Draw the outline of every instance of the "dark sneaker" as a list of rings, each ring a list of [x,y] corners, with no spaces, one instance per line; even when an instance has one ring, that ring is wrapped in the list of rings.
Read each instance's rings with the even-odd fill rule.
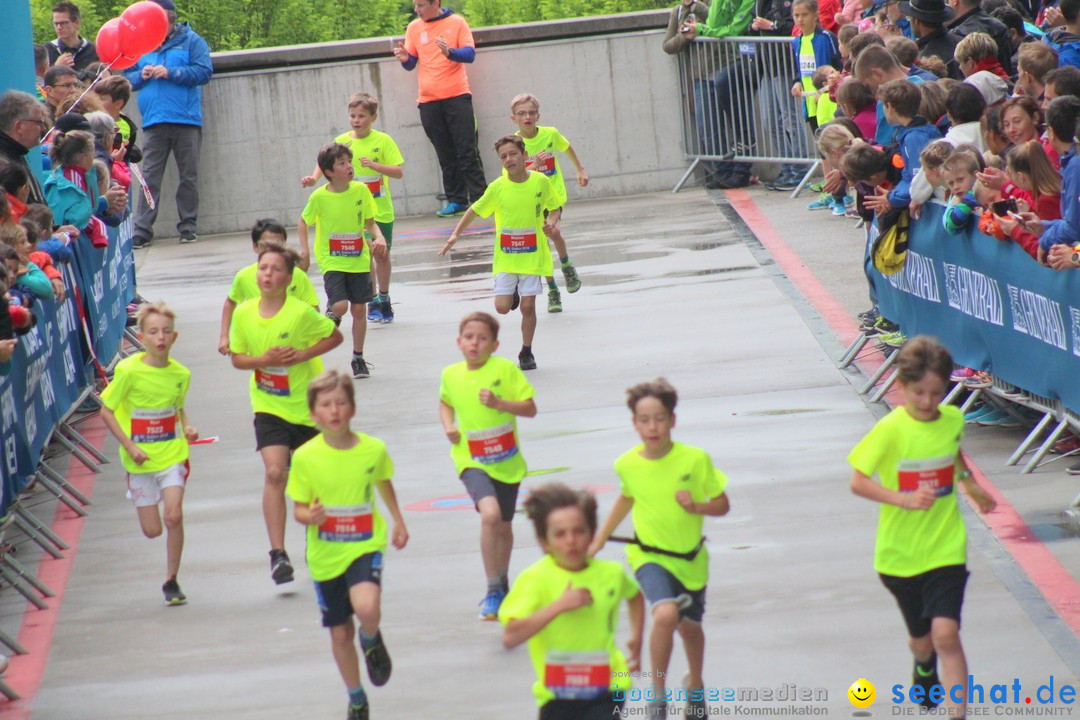
[[[522,350],[519,354],[518,358],[519,360],[519,368],[522,370],[534,370],[537,366],[535,358],[531,351]]]
[[[775,180],[769,183],[766,183],[766,188],[775,191],[791,191],[797,188],[801,179],[793,176],[784,176],[782,175]]]
[[[335,327],[339,327],[341,322],[342,318],[331,310],[327,309],[325,312],[325,316],[331,319],[334,323]]]
[[[562,271],[565,281],[567,291],[572,294],[578,291],[581,287],[582,283],[574,267],[572,265],[568,266],[563,266]]]
[[[380,323],[387,324],[394,322],[394,312],[390,301],[388,300],[380,302],[380,310],[381,318]]]
[[[270,550],[271,568],[271,573],[273,581],[279,585],[294,581],[294,569],[285,550],[281,549]]]
[[[386,684],[390,677],[392,669],[391,659],[384,643],[380,631],[374,641],[369,647],[365,647],[362,636],[360,638],[369,677],[373,685],[382,686]]]
[[[919,667],[916,660],[913,671],[913,684],[922,687],[924,691],[924,698],[920,703],[921,706],[929,710],[935,708],[939,703],[931,701],[929,697],[931,688],[935,685],[940,685],[936,667],[927,675]]]
[[[138,237],[134,237],[132,241],[133,248],[138,249],[149,248],[152,244],[152,240],[144,238]]]
[[[370,377],[370,371],[364,358],[360,357],[353,357],[351,364],[351,367],[354,379],[362,379]]]
[[[182,232],[180,236],[179,242],[182,244],[190,244],[195,243],[199,240],[195,233],[188,231],[190,232]]]
[[[439,217],[449,217],[463,215],[468,208],[465,204],[453,202],[448,202],[444,207],[434,213]]]
[[[557,288],[550,288],[548,294],[548,304],[547,311],[550,313],[557,313],[562,312],[561,297]]]
[[[666,718],[668,714],[667,709],[667,703],[659,700],[648,701],[645,711],[645,717],[650,718]]]
[[[361,706],[349,705],[347,713],[346,720],[369,720],[369,705],[365,703],[365,704]]]
[[[368,311],[367,320],[371,322],[382,322],[383,316],[381,310],[380,305],[377,301],[373,301],[368,304]]]
[[[169,579],[162,587],[162,591],[164,595],[164,603],[168,606],[177,606],[186,604],[186,598],[175,579]]]
[[[516,287],[512,299],[511,311],[516,310],[520,304],[520,294]]]
[[[735,189],[747,187],[751,184],[751,175],[742,173],[731,173],[720,178],[717,183],[718,189]]]

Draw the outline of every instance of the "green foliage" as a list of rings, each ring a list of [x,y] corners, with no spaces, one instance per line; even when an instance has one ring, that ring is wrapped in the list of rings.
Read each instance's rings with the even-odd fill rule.
[[[324,42],[402,34],[411,14],[411,0],[176,0],[179,18],[190,21],[194,29],[217,51]],[[473,27],[521,23],[664,8],[672,4],[671,0],[454,0],[443,4],[463,13]],[[103,22],[118,15],[135,0],[76,0],[83,14],[80,35],[93,40]],[[35,42],[47,42],[55,38],[50,11],[56,0],[30,0]]]

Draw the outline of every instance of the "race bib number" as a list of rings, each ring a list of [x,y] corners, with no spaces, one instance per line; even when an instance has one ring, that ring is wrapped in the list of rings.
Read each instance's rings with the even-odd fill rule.
[[[284,367],[267,367],[265,368],[257,368],[255,372],[255,377],[258,389],[268,394],[278,396],[286,396],[290,394],[288,370]]]
[[[799,55],[800,69],[800,77],[812,77],[817,68],[815,55]]]
[[[357,180],[365,185],[371,193],[374,198],[382,197],[382,184],[383,180],[381,175],[377,175],[375,176],[363,176],[356,178]]]
[[[610,691],[611,676],[608,651],[588,652],[565,652],[549,651],[545,662],[544,685],[559,700],[594,700],[606,696]]]
[[[535,169],[540,172],[548,176],[554,176],[556,173],[555,162],[555,158],[553,154],[549,153],[542,160],[538,160],[534,162]]]
[[[898,466],[898,483],[900,492],[913,492],[923,485],[928,485],[934,489],[936,497],[942,497],[952,493],[954,485],[954,469],[955,457],[944,457],[914,460],[900,460]]]
[[[346,233],[341,234],[331,234],[328,241],[329,245],[329,254],[333,257],[358,257],[362,255],[364,246],[362,234]]]
[[[176,439],[176,433],[177,415],[175,407],[155,410],[136,409],[132,412],[131,425],[131,440],[136,443],[153,443],[170,441]]]
[[[537,252],[538,248],[537,241],[537,234],[535,228],[529,228],[527,229],[503,229],[500,235],[500,248],[503,252],[512,254]]]
[[[492,464],[506,460],[517,454],[518,450],[512,422],[486,430],[467,433],[468,448],[472,459],[483,464]]]
[[[319,539],[330,542],[358,542],[371,539],[373,535],[373,518],[371,503],[362,505],[326,507],[327,519],[319,526],[318,533]]]

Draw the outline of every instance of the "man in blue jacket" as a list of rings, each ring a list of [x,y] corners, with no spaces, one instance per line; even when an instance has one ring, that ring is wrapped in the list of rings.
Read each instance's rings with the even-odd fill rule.
[[[132,242],[137,249],[151,245],[164,170],[171,152],[175,157],[179,176],[176,203],[179,219],[177,226],[181,243],[197,242],[196,228],[199,200],[197,181],[202,129],[201,86],[209,82],[213,71],[207,42],[192,30],[187,22],[176,22],[176,8],[173,0],[153,0],[167,12],[172,27],[160,48],[143,56],[135,66],[124,73],[135,91],[139,91],[138,102],[144,128],[142,169],[148,189],[156,202],[151,208],[143,197],[139,197]]]

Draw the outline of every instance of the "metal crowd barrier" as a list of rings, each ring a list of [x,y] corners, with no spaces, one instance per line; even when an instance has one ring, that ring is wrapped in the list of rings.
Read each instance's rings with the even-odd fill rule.
[[[740,37],[719,39],[699,37],[678,55],[681,96],[682,137],[686,158],[693,161],[672,190],[677,193],[703,161],[807,165],[807,170],[792,196],[797,195],[820,163],[814,140],[805,119],[804,101],[791,95],[790,90],[798,75],[791,38],[757,37]]]

